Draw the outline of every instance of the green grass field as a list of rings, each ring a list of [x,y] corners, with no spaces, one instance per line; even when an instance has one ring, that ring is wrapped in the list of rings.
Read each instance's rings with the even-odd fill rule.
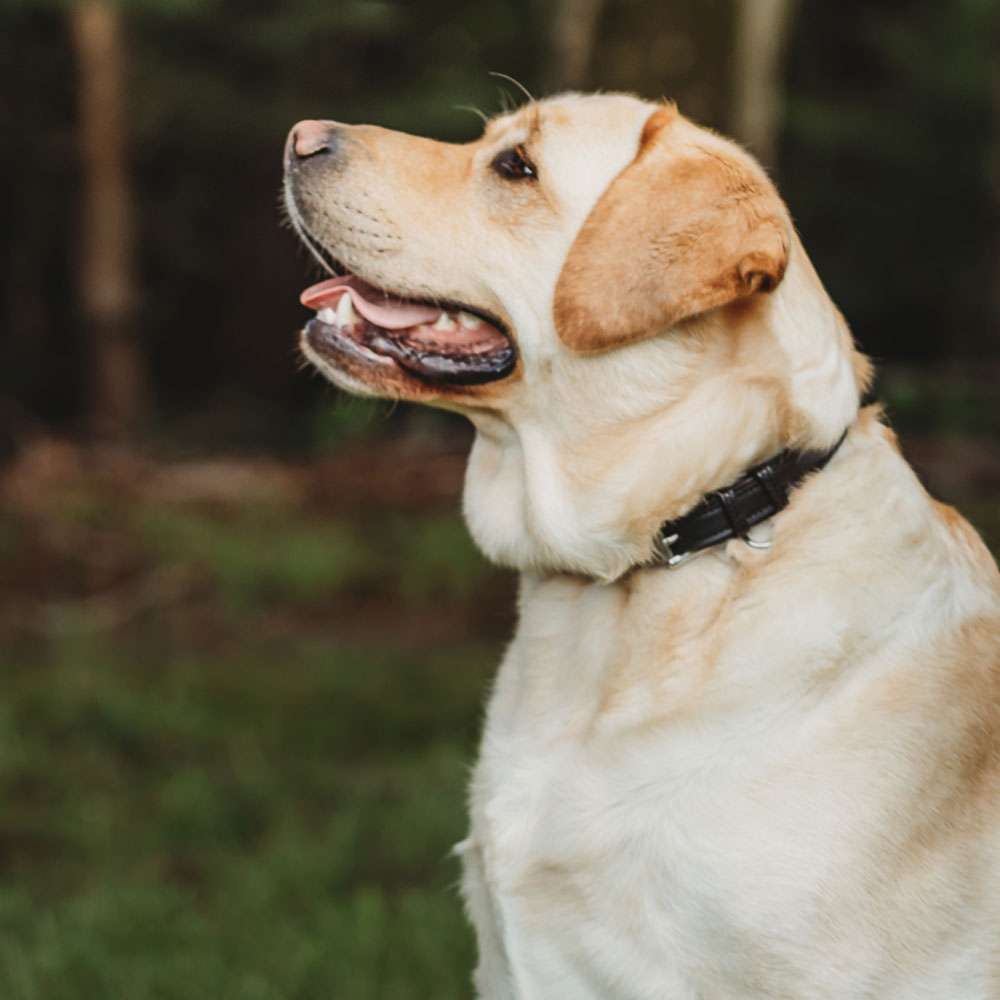
[[[456,887],[459,872],[449,848],[465,835],[465,788],[486,689],[509,617],[510,585],[475,554],[457,515],[432,508],[402,519],[380,511],[374,521],[300,509],[157,504],[76,487],[52,492],[43,509],[5,510],[0,518],[3,684],[0,708],[0,999],[5,1000],[176,1000],[207,997],[245,1000],[467,998],[475,951]]]
[[[92,639],[63,640],[8,666],[0,722],[0,774],[5,816],[0,835],[0,995],[6,1000],[109,998],[390,998],[466,996],[472,949],[454,889],[457,870],[447,851],[463,834],[464,783],[492,649],[464,646],[416,656],[384,649],[342,647],[331,641],[230,643],[209,655],[193,655],[153,627],[108,650]]]

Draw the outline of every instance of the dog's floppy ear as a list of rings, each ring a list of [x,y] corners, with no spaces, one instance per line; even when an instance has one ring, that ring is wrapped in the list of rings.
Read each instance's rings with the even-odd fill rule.
[[[553,312],[558,335],[567,346],[580,351],[597,351],[650,336],[687,318],[779,285],[787,263],[789,222],[777,194],[761,170],[682,119],[671,105],[653,112],[644,129],[636,158],[611,184],[591,212],[572,245],[556,285]]]

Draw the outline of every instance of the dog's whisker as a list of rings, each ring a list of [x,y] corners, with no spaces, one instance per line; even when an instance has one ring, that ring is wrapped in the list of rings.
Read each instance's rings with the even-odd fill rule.
[[[497,71],[489,71],[489,75],[498,78],[508,81],[521,91],[526,97],[529,103],[533,103],[536,99],[526,87],[517,79],[505,73]]]
[[[479,117],[485,125],[489,123],[489,116],[485,114],[482,110],[474,106],[468,105],[453,105],[453,110],[467,111]]]

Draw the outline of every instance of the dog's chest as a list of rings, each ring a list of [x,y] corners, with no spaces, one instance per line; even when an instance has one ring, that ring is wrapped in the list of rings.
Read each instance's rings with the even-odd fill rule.
[[[733,962],[745,960],[734,938],[750,922],[762,925],[787,911],[785,893],[765,889],[771,867],[781,869],[780,884],[793,884],[797,895],[818,873],[791,839],[794,832],[775,817],[776,802],[757,792],[766,762],[751,751],[753,719],[747,720],[745,733],[729,731],[724,739],[710,724],[684,717],[707,683],[706,631],[695,612],[676,627],[674,651],[652,650],[643,629],[622,627],[620,599],[596,590],[576,615],[535,620],[529,607],[499,675],[473,788],[473,822],[466,856],[467,890],[481,935],[497,940],[517,985],[511,996],[533,996],[532,983],[564,982],[566,998],[621,994],[612,983],[621,969],[631,969],[641,997],[644,967],[652,985],[677,997],[697,996],[680,954],[699,964],[698,949],[710,938],[715,953],[728,935],[734,935]],[[642,667],[651,660],[667,667],[654,675]],[[749,914],[741,913],[741,902],[754,895]]]
[[[495,1000],[671,997],[686,1000],[807,996],[820,998],[876,995],[866,987],[891,967],[889,939],[878,941],[887,913],[913,912],[905,893],[891,904],[881,869],[900,863],[885,835],[894,816],[917,815],[922,807],[886,724],[868,740],[865,752],[844,753],[843,721],[825,709],[803,714],[810,695],[801,679],[803,662],[825,662],[841,640],[834,628],[815,630],[825,639],[784,654],[736,608],[727,606],[727,626],[719,624],[710,562],[700,578],[688,573],[671,622],[638,613],[630,619],[620,592],[598,588],[574,593],[569,582],[536,600],[523,600],[521,624],[498,675],[473,783],[471,836],[463,846],[466,894],[483,955],[479,975],[482,997]],[[876,994],[911,998],[944,995],[923,990],[930,973],[922,968],[910,988]],[[923,949],[941,937],[933,924],[916,921],[906,931]],[[947,902],[937,892],[941,913],[961,913],[961,892]],[[924,900],[929,883],[912,898]]]

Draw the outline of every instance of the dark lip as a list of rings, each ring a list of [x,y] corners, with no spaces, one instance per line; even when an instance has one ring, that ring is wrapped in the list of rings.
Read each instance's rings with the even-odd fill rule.
[[[369,324],[360,339],[344,334],[336,326],[324,323],[315,317],[306,323],[304,332],[312,347],[320,353],[346,353],[368,366],[376,364],[365,352],[369,352],[388,362],[404,374],[428,385],[448,385],[458,387],[470,387],[499,381],[509,376],[516,368],[517,360],[511,340],[506,337],[508,349],[470,358],[451,354],[420,350],[379,327]]]

